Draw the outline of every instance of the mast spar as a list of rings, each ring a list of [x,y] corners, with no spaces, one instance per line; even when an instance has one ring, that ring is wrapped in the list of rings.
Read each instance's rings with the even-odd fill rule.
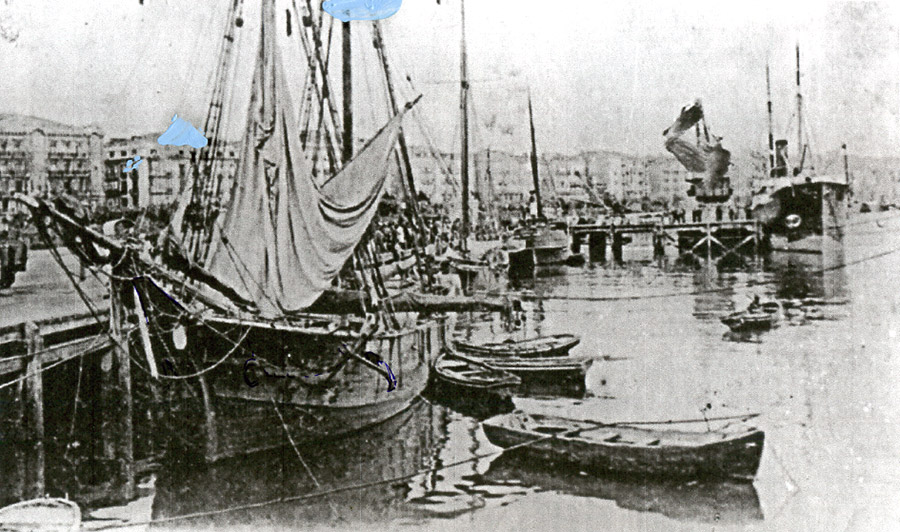
[[[797,136],[798,141],[797,148],[799,154],[800,160],[798,168],[798,172],[802,171],[803,167],[803,163],[805,156],[805,149],[803,143],[803,128],[802,105],[802,99],[800,83],[800,58],[799,43],[796,46],[796,91],[798,126]]]
[[[461,25],[460,62],[460,99],[461,121],[461,141],[460,170],[462,194],[461,207],[462,211],[460,232],[461,242],[461,250],[464,254],[468,251],[467,240],[469,232],[469,186],[468,163],[469,150],[468,141],[468,92],[465,20],[465,0],[460,0]]]
[[[343,124],[344,126],[342,148],[342,163],[345,164],[353,158],[353,128],[352,105],[352,63],[351,30],[350,22],[342,22],[342,69],[343,91]]]
[[[768,63],[766,65],[766,79],[767,101],[768,123],[768,136],[769,158],[769,163],[768,174],[771,178],[775,165],[775,152],[773,130],[773,107],[771,95],[770,80],[770,71]]]
[[[531,165],[534,188],[536,197],[537,211],[537,216],[539,219],[543,218],[543,214],[541,197],[538,165],[534,122],[533,117],[533,111],[530,90],[528,96],[528,103],[530,130],[531,146]]]

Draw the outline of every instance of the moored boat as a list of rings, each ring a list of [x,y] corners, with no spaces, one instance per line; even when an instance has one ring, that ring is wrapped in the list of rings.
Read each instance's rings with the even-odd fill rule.
[[[368,231],[386,189],[390,165],[401,136],[400,122],[414,102],[401,106],[392,100],[389,120],[356,151],[352,129],[338,126],[331,112],[311,130],[304,130],[304,120],[331,104],[309,96],[330,92],[327,73],[312,68],[299,107],[293,99],[291,69],[312,64],[324,51],[317,36],[325,30],[305,11],[276,9],[274,0],[260,2],[256,64],[245,88],[235,76],[232,42],[255,43],[250,37],[238,39],[238,3],[230,7],[204,131],[210,146],[193,154],[172,220],[155,242],[109,236],[89,228],[86,218],[53,202],[20,194],[15,198],[29,207],[41,234],[48,242],[51,227],[74,253],[93,266],[111,269],[110,329],[123,336],[122,351],[143,360],[162,413],[162,424],[177,428],[173,441],[211,461],[284,445],[331,438],[387,420],[407,409],[427,385],[431,363],[445,346],[447,323],[441,316],[416,310],[402,312],[386,302],[388,294]],[[364,291],[374,304],[362,303],[367,319],[334,307],[315,313],[310,310],[334,285]],[[244,130],[236,170],[229,184],[221,179],[223,131],[237,124]],[[229,117],[226,102],[248,87],[247,116]],[[302,19],[307,21],[292,38],[278,29]],[[294,40],[301,38],[308,46],[299,51]],[[344,94],[348,112],[352,98]]]
[[[762,303],[754,303],[745,310],[732,313],[721,318],[721,322],[730,328],[734,332],[766,331],[774,327],[782,313],[782,307],[780,303],[776,301],[769,301]]]
[[[486,394],[495,395],[502,398],[508,398],[521,383],[521,379],[512,373],[494,367],[481,361],[447,351],[438,356],[434,363],[435,379],[445,386],[452,387],[465,394]]]
[[[584,378],[594,359],[586,356],[542,357],[532,357],[528,358],[522,357],[504,356],[500,357],[478,357],[478,359],[487,363],[494,367],[507,371],[521,378],[523,383],[540,382],[571,383],[584,387]]]
[[[523,340],[517,340],[509,339],[504,341],[479,344],[458,340],[454,341],[455,348],[459,351],[479,356],[499,356],[532,357],[565,356],[573,348],[580,343],[580,337],[570,334],[555,334],[557,335],[540,336]]]
[[[613,472],[645,476],[698,478],[715,477],[753,479],[759,466],[765,436],[761,430],[742,424],[704,432],[648,428],[623,424],[603,424],[594,422],[531,414],[518,411],[486,420],[481,425],[492,444],[505,448],[521,445],[512,452],[541,460],[575,463],[588,472],[598,473]]]
[[[26,532],[77,532],[81,525],[81,511],[77,504],[66,499],[56,498],[40,498],[20,502],[0,509],[0,530],[11,532],[17,531]]]
[[[765,331],[773,328],[777,320],[774,314],[766,312],[761,312],[739,311],[722,317],[720,321],[735,332]]]

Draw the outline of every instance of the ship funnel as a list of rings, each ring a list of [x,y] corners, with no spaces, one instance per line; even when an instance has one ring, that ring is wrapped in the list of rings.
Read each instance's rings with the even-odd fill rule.
[[[775,142],[775,165],[772,171],[772,177],[787,177],[788,159],[788,141],[784,139],[780,139]]]

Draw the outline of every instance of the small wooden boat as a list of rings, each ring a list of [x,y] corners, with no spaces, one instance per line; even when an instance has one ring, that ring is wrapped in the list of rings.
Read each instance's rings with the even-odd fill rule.
[[[486,357],[478,359],[494,367],[511,373],[521,378],[523,382],[549,382],[560,383],[573,382],[583,386],[586,373],[593,363],[593,358],[584,356],[530,357],[518,357],[504,356],[502,357]]]
[[[477,360],[450,352],[444,352],[434,361],[435,378],[443,384],[454,387],[467,393],[493,394],[502,397],[509,397],[521,383],[521,379],[515,375]]]
[[[80,530],[81,522],[81,511],[77,504],[66,499],[54,498],[39,498],[20,502],[0,509],[0,530],[4,531],[39,532],[76,532]]]
[[[783,312],[783,308],[780,302],[776,301],[768,301],[760,304],[753,305],[742,311],[732,313],[720,319],[722,323],[729,327],[732,331],[737,332],[764,331],[771,329],[777,322],[780,316]]]
[[[733,313],[721,318],[721,322],[730,328],[732,331],[737,332],[763,331],[771,329],[777,321],[777,315],[772,313],[764,312],[755,312],[741,311]]]
[[[609,472],[660,477],[712,477],[752,479],[755,475],[759,465],[764,443],[764,432],[745,425],[727,425],[721,429],[704,432],[653,429],[633,425],[603,424],[551,416],[531,415],[517,411],[485,420],[482,424],[486,436],[493,444],[505,448],[522,445],[513,451],[532,459],[574,463],[588,472],[599,473]]]
[[[455,345],[457,350],[471,355],[495,357],[502,356],[525,357],[539,357],[564,356],[574,347],[580,343],[580,337],[570,334],[559,334],[555,335],[541,336],[524,340],[516,340],[510,339],[500,342],[477,344],[456,340]]]

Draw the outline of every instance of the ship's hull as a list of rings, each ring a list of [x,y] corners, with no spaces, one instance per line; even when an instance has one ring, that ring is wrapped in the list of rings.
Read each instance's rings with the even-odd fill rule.
[[[842,239],[847,217],[845,199],[846,185],[829,181],[814,181],[781,188],[771,193],[767,202],[761,204],[754,212],[756,217],[762,221],[765,227],[769,248],[776,260],[793,255],[821,255],[835,245],[839,245]]]
[[[225,361],[199,377],[165,383],[165,421],[169,429],[180,433],[175,440],[208,462],[288,445],[320,441],[351,433],[384,421],[407,409],[427,386],[431,364],[446,344],[446,319],[434,319],[370,338],[360,347],[358,328],[329,330],[338,317],[319,316],[314,320],[295,322],[290,325],[241,321],[228,318],[212,318],[187,329],[187,346],[175,351],[177,374],[190,374],[213,366],[229,353]],[[349,353],[355,352],[376,363],[368,364]],[[159,351],[172,350],[169,345]]]

